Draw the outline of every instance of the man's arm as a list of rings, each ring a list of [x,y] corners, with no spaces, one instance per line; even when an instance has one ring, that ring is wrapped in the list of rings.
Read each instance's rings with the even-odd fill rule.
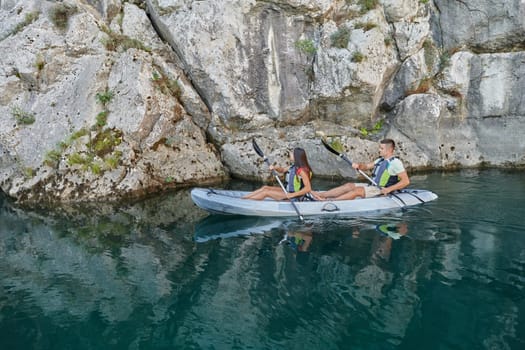
[[[400,179],[400,181],[393,185],[382,189],[381,192],[386,195],[387,194],[393,191],[400,190],[406,187],[410,184],[410,180],[408,175],[406,171],[403,171],[397,175]]]
[[[352,166],[354,169],[361,170],[370,170],[374,168],[375,164],[376,163],[372,162],[370,163],[353,163]]]

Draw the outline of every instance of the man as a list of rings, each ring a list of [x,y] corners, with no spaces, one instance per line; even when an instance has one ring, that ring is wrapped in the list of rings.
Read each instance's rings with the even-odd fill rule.
[[[379,142],[379,149],[380,157],[373,162],[369,163],[352,163],[352,167],[358,170],[373,170],[372,178],[379,187],[372,184],[360,183],[348,183],[330,190],[323,192],[311,192],[315,199],[320,200],[332,199],[333,200],[351,200],[357,197],[366,198],[377,196],[382,194],[385,195],[393,191],[400,190],[408,186],[410,182],[408,175],[402,163],[398,158],[394,156],[395,142],[391,139],[385,139]]]

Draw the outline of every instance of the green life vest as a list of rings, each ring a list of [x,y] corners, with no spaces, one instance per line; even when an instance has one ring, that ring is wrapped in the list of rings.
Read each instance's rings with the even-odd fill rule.
[[[374,182],[378,184],[381,187],[388,187],[395,184],[400,181],[399,177],[390,175],[388,168],[391,161],[397,157],[393,157],[389,159],[385,159],[381,157],[381,158],[377,159],[374,166],[373,173],[373,178]]]
[[[303,187],[304,189],[304,184],[301,178],[297,174],[297,169],[295,165],[292,165],[289,169],[287,173],[286,178],[287,183],[286,188],[289,193],[299,192]]]

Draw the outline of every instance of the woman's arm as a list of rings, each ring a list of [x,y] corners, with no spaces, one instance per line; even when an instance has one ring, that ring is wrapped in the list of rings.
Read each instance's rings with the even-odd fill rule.
[[[282,167],[278,166],[270,165],[270,170],[274,170],[278,172],[279,173],[283,174],[289,169],[287,168]]]

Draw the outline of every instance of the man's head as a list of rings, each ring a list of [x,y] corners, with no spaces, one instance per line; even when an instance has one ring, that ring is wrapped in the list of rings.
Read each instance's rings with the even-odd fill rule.
[[[384,139],[380,141],[380,144],[383,144],[389,146],[392,150],[395,149],[395,142],[391,139]]]
[[[380,147],[380,154],[382,157],[386,157],[390,156],[394,152],[395,146],[395,142],[391,139],[384,139],[380,141],[379,149]]]

